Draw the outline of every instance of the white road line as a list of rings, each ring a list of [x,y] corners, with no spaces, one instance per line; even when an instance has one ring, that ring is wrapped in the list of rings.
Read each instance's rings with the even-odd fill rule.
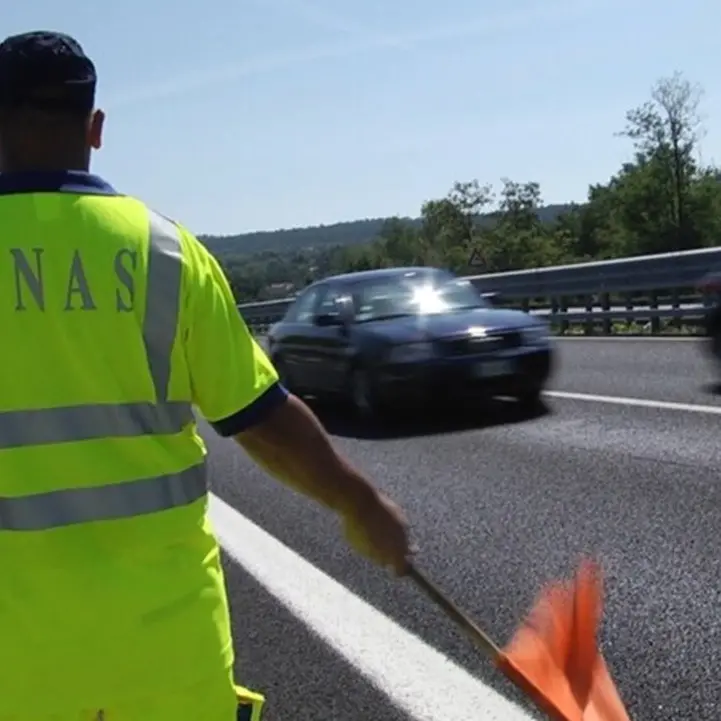
[[[660,410],[667,410],[714,415],[721,415],[721,406],[715,406],[644,399],[629,397],[619,397],[560,391],[544,391],[544,395],[554,398],[620,405],[649,408]]]
[[[211,495],[209,512],[219,540],[226,552],[297,617],[351,664],[397,706],[418,721],[472,721],[530,721],[531,716],[448,658],[350,592],[342,585],[315,567],[218,498]]]

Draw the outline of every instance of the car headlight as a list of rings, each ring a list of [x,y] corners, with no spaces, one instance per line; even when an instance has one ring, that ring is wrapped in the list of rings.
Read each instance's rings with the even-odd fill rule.
[[[389,356],[389,361],[396,363],[414,362],[429,359],[433,354],[433,347],[432,343],[424,342],[416,342],[397,346],[391,349]]]
[[[530,345],[546,343],[549,338],[549,332],[547,327],[542,324],[532,326],[522,329],[523,336],[525,343]]]

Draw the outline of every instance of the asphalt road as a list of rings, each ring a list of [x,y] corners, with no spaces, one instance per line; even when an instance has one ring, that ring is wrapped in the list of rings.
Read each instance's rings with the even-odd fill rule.
[[[585,397],[548,397],[549,413],[531,419],[518,417],[510,404],[497,404],[480,417],[456,421],[437,419],[375,438],[340,418],[322,417],[342,449],[408,510],[420,548],[419,564],[501,642],[506,640],[544,582],[566,574],[583,551],[598,554],[605,568],[607,601],[601,644],[632,717],[638,721],[716,721],[721,703],[721,416],[703,407],[721,407],[713,385],[714,375],[695,341],[575,340],[559,341],[560,365],[551,389]],[[465,692],[452,681],[466,670],[511,700],[519,699],[513,690],[409,582],[392,580],[346,550],[334,518],[268,478],[228,442],[204,431],[210,449],[213,493],[339,584],[391,620],[354,613],[347,618],[324,580],[307,584],[269,548],[253,569],[226,557],[226,570],[235,629],[238,680],[268,693],[267,721],[360,721],[415,718],[466,721],[453,700]],[[448,699],[439,698],[438,709],[412,713],[395,704],[420,688],[412,656],[430,645],[458,664],[443,670]],[[392,624],[410,631],[420,641],[416,651],[387,646],[379,630]],[[629,398],[675,402],[701,408],[637,407],[618,399]],[[475,719],[509,718],[479,702]],[[253,548],[254,536],[238,529],[238,545]],[[267,589],[255,578],[267,566]],[[380,663],[386,663],[386,676],[376,674]],[[276,596],[285,583],[283,603]]]

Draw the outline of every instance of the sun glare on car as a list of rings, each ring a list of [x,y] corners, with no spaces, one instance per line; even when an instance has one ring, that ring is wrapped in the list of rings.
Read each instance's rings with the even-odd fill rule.
[[[413,289],[412,299],[413,303],[417,305],[421,314],[429,314],[442,312],[447,309],[447,304],[443,299],[436,288],[430,285],[422,285]]]

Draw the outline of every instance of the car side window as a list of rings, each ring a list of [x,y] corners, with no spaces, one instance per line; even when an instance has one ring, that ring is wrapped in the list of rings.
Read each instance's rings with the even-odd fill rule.
[[[316,311],[317,314],[334,314],[340,312],[340,307],[339,302],[348,298],[348,292],[343,292],[341,288],[335,288],[331,286],[322,298]]]
[[[362,322],[389,314],[401,312],[410,312],[409,308],[412,304],[412,293],[410,288],[400,283],[381,282],[365,286],[357,293],[356,310],[356,320]]]
[[[308,290],[299,297],[287,312],[284,321],[292,323],[311,323],[315,312],[315,307],[321,292],[321,288],[313,288]]]

